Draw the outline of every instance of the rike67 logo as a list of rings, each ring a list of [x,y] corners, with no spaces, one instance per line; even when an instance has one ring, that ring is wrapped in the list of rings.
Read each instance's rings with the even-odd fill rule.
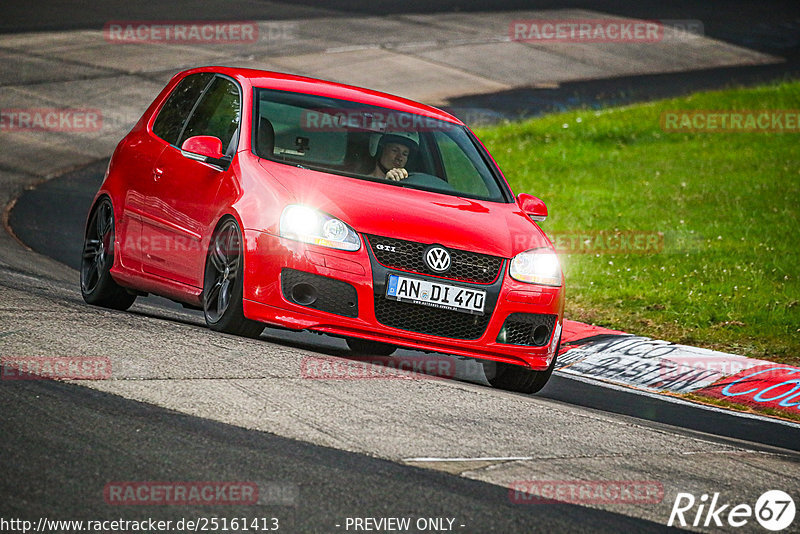
[[[747,525],[753,518],[765,529],[775,532],[782,531],[789,528],[794,522],[796,511],[795,504],[791,496],[780,490],[769,490],[760,496],[753,507],[748,504],[743,503],[733,506],[729,503],[720,504],[720,493],[714,493],[712,497],[705,493],[698,499],[690,493],[678,493],[669,518],[668,526],[712,528],[726,526],[739,528]]]

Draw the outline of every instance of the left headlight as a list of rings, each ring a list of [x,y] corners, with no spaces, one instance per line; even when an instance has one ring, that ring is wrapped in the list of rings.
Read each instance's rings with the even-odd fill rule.
[[[512,259],[509,270],[511,277],[519,281],[535,284],[551,286],[561,286],[563,281],[561,272],[560,263],[555,252],[547,248],[540,248],[520,253]]]
[[[361,241],[354,229],[339,219],[307,206],[295,204],[287,206],[282,212],[280,220],[280,233],[281,237],[331,248],[349,251],[355,251],[360,249]]]

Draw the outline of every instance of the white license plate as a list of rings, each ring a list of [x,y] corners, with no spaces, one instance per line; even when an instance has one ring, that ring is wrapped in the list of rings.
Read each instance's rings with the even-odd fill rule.
[[[486,291],[461,287],[443,283],[406,277],[393,274],[389,276],[386,297],[390,299],[444,309],[482,315],[484,311],[486,296]]]

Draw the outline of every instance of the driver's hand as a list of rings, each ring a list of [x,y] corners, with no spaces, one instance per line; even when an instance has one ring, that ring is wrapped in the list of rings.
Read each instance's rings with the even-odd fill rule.
[[[404,179],[408,177],[408,173],[406,169],[402,168],[393,168],[386,173],[386,178],[393,181],[399,181]]]

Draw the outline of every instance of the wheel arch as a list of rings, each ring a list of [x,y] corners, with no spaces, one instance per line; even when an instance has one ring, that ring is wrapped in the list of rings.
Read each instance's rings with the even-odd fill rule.
[[[85,238],[91,220],[98,207],[103,200],[108,200],[111,205],[114,228],[113,257],[114,261],[111,274],[113,279],[113,270],[120,268],[120,256],[117,252],[121,249],[120,234],[117,230],[118,212],[117,206],[112,196],[108,191],[101,189],[95,196],[90,209],[88,210],[86,219],[84,225],[84,230],[83,237]]]
[[[231,221],[235,222],[241,235],[242,256],[241,259],[243,265],[243,269],[246,262],[246,247],[244,227],[242,220],[238,212],[234,209],[226,209],[217,217],[212,230],[208,233],[208,237],[205,243],[205,255],[203,263],[203,281],[205,277],[205,268],[206,262],[210,253],[214,236],[227,221]]]

